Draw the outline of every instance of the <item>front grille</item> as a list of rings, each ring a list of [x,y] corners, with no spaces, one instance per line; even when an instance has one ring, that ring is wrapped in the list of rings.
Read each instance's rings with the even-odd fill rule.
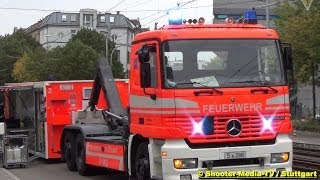
[[[250,141],[232,142],[227,142],[209,143],[192,143],[187,139],[186,138],[186,142],[191,149],[195,149],[212,148],[230,147],[245,146],[249,146],[266,145],[271,145],[275,144],[275,139],[266,140],[262,140],[256,141],[257,140]]]
[[[187,135],[188,140],[191,144],[208,143],[215,143],[236,142],[251,141],[270,140],[275,139],[276,135],[280,128],[282,121],[272,121],[273,132],[269,130],[262,132],[261,131],[263,127],[263,122],[260,117],[261,116],[255,115],[257,116],[250,116],[228,117],[214,117],[214,133],[211,135],[201,135],[197,134],[193,135],[193,125],[190,119],[186,117],[178,117],[175,119],[176,123],[176,127],[181,128]],[[242,131],[239,136],[233,137],[227,134],[226,125],[230,119],[237,119],[241,122],[242,126]],[[200,122],[202,117],[197,118],[193,117],[193,121]]]
[[[236,166],[253,165],[260,165],[260,162],[258,158],[247,158],[243,159],[236,159],[220,160],[214,160],[212,166],[213,167],[221,167]],[[202,168],[208,168],[207,166],[207,162],[203,162],[202,164]]]

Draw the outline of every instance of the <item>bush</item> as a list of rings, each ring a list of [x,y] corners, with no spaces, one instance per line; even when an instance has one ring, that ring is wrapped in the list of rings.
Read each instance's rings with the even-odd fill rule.
[[[318,120],[310,120],[306,121],[294,120],[293,122],[294,128],[295,130],[304,131],[316,132],[320,133],[320,121]]]

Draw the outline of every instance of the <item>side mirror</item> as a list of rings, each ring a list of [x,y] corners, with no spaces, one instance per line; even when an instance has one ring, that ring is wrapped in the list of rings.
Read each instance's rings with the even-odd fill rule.
[[[173,78],[173,71],[171,67],[166,67],[166,69],[167,79],[172,80]]]
[[[141,88],[147,88],[151,86],[151,71],[150,64],[148,63],[140,63],[140,84]]]
[[[149,53],[151,52],[155,52],[155,47],[153,46],[147,45],[143,45],[136,53],[137,56],[138,54],[138,58],[140,63],[149,62],[150,60],[150,58]]]
[[[292,70],[293,67],[292,62],[292,52],[291,47],[284,47],[284,58],[286,69]]]

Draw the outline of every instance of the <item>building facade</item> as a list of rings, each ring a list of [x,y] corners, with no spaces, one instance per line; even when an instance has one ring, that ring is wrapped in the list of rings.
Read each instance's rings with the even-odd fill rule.
[[[136,32],[137,28],[128,18],[118,12],[116,14],[106,13],[101,13],[94,9],[81,9],[79,13],[74,13],[54,12],[50,14],[43,19],[32,25],[28,28],[26,30],[27,33],[32,35],[43,47],[49,49],[54,48],[59,46],[63,46],[82,28],[87,28],[95,30],[100,33],[106,35],[109,29],[109,36],[115,43],[117,48],[114,53],[118,53],[119,62],[120,60],[123,66],[126,73],[129,69],[129,61],[130,45],[133,40],[134,36]]]
[[[267,14],[266,7],[270,8],[269,9],[269,26],[270,28],[274,28],[274,21],[276,17],[274,10],[276,6],[280,3],[284,2],[284,0],[254,0],[250,1],[240,0],[213,0],[213,14],[215,18],[214,21],[215,23],[224,22],[227,17],[233,17],[236,21],[236,19],[243,18],[244,14],[245,11],[253,8],[255,9],[257,13],[258,23],[267,26]]]

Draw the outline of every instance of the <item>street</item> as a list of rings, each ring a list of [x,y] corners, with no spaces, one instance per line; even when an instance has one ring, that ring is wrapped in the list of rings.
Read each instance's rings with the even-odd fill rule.
[[[78,172],[72,172],[68,170],[65,163],[61,162],[53,161],[37,160],[27,165],[29,166],[25,167],[27,168],[16,168],[8,169],[8,171],[13,174],[12,175],[16,176],[16,178],[11,178],[4,177],[4,179],[0,176],[0,180],[35,180],[39,179],[54,180],[65,180],[63,179],[72,180],[126,180],[129,178],[128,177],[122,174],[120,174],[116,172],[109,172],[110,174],[107,172],[100,170],[96,170],[100,172],[94,173],[98,175],[84,177],[79,175]]]

